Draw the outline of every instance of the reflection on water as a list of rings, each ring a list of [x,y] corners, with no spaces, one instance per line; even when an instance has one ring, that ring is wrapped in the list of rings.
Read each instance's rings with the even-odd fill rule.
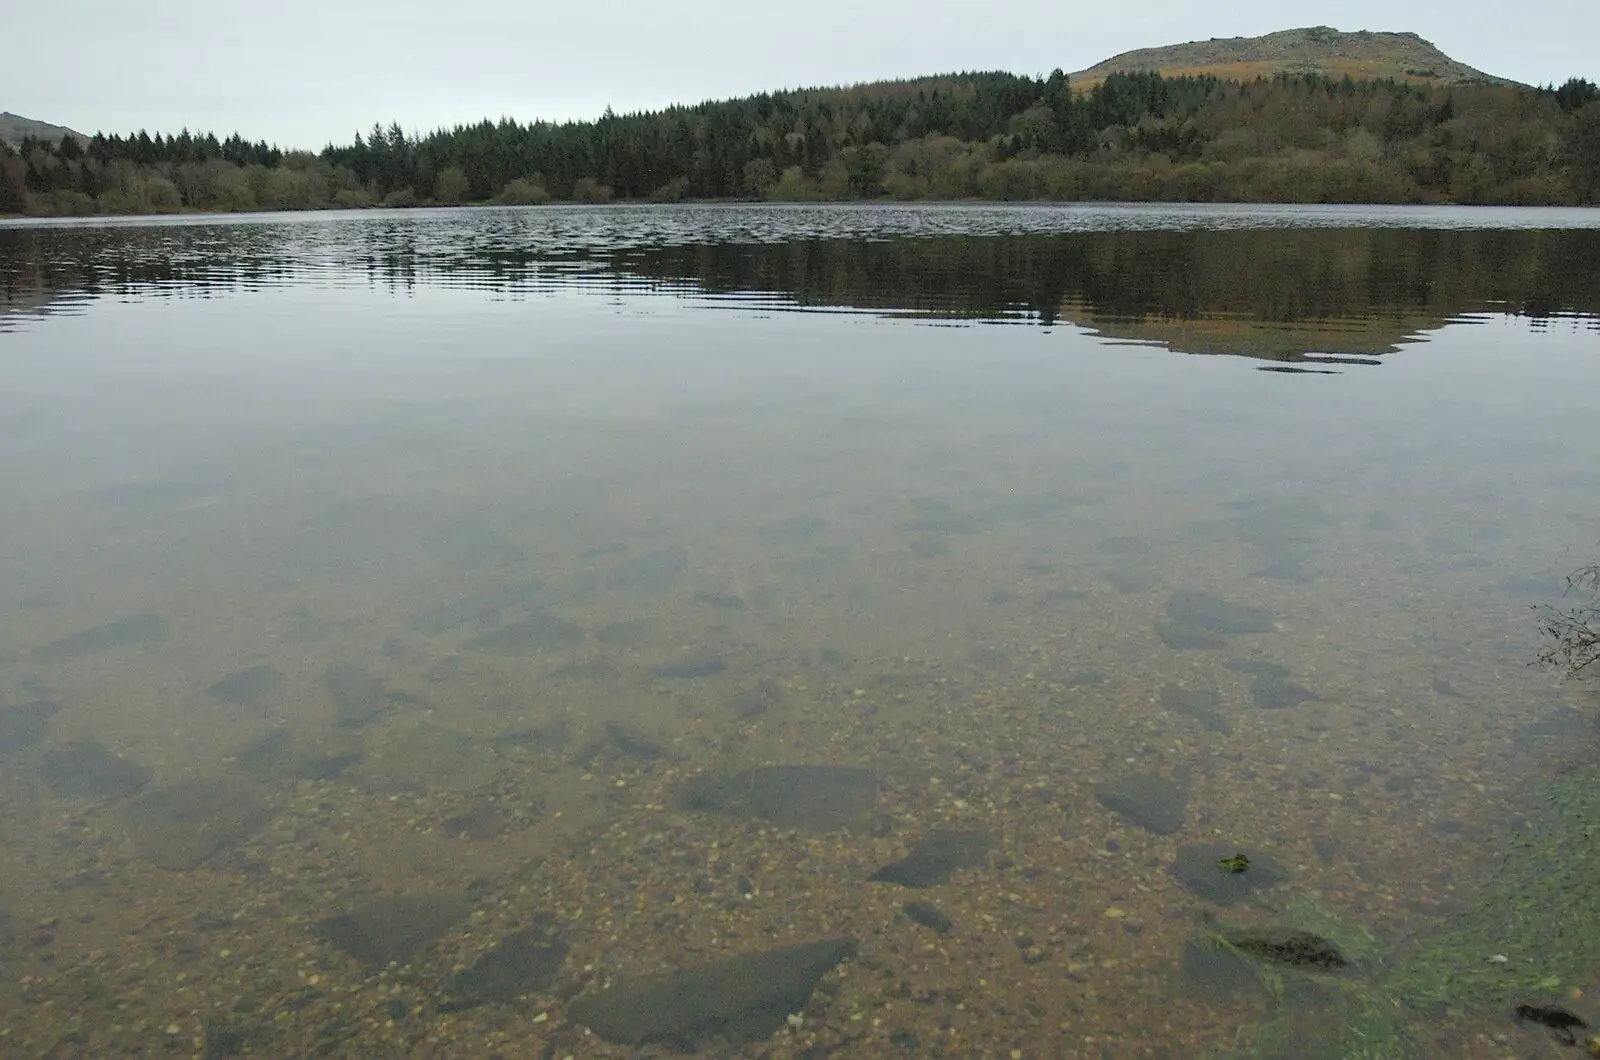
[[[1511,1022],[1509,991],[1535,988],[1579,1010],[1597,984],[1575,948],[1472,927],[1513,878],[1489,871],[1551,774],[1591,763],[1584,696],[1537,669],[1531,605],[1559,597],[1564,572],[1592,558],[1600,220],[1591,212],[953,208],[477,211],[0,229],[0,466],[10,498],[0,529],[0,1054],[9,1055],[625,1056],[661,1048],[790,1056],[1499,1056],[1541,1048],[1544,1030]]]

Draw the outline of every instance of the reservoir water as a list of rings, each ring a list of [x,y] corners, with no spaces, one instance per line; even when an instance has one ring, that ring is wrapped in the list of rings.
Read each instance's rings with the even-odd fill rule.
[[[1600,1017],[1600,858],[1584,816],[1600,807],[1593,685],[1538,666],[1541,607],[1566,606],[1566,574],[1600,558],[1600,211],[1355,208],[620,206],[0,223],[0,1056],[707,1057],[1519,1057],[1545,1054],[1558,1031],[1514,1015],[1519,1004]]]

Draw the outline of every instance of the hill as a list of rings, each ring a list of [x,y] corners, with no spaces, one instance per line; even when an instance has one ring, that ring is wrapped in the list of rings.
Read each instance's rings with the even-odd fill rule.
[[[1061,72],[1029,77],[994,70],[896,82],[782,92],[620,115],[609,110],[596,121],[522,122],[506,118],[414,135],[394,121],[316,153],[285,151],[235,134],[97,135],[81,149],[69,139],[66,151],[46,141],[24,158],[0,143],[0,213],[171,212],[499,202],[520,205],[562,200],[768,199],[767,200],[897,199],[1272,201],[1580,205],[1600,201],[1600,86],[1575,77],[1556,89],[1489,80],[1486,75],[1450,62],[1415,36],[1298,31],[1261,40],[1276,41],[1266,53],[1227,42],[1220,52],[1184,52],[1185,61],[1222,55],[1260,55],[1286,48],[1284,40],[1322,38],[1326,53],[1356,56],[1339,41],[1382,37],[1424,50],[1409,58],[1390,48],[1388,62],[1430,62],[1399,78],[1332,77],[1321,73],[1275,73],[1272,77],[1168,76],[1158,72],[1113,72],[1087,87]]]
[[[0,112],[0,143],[18,146],[27,138],[43,139],[58,143],[64,135],[71,135],[84,142],[88,141],[88,137],[71,129],[24,117],[8,112]]]
[[[1387,78],[1433,84],[1508,84],[1513,83],[1456,61],[1413,32],[1344,32],[1324,26],[1286,30],[1255,37],[1220,38],[1126,52],[1070,76],[1075,87],[1091,87],[1113,73],[1157,73],[1167,77],[1211,75],[1228,80],[1248,80],[1280,74],[1318,74],[1332,78],[1375,79]]]

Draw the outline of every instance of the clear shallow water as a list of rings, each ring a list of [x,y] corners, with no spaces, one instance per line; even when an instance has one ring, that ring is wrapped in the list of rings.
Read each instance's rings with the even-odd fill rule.
[[[1353,1020],[1341,993],[1226,989],[1182,959],[1210,918],[1234,929],[1317,923],[1375,943],[1355,982],[1386,990],[1383,968],[1475,901],[1477,876],[1577,735],[1581,693],[1526,665],[1538,648],[1531,604],[1558,599],[1565,572],[1593,558],[1600,241],[1594,211],[718,207],[339,215],[0,228],[0,469],[8,494],[0,529],[0,889],[3,1032],[23,1054],[103,1055],[172,1047],[271,1055],[629,1055],[575,1022],[604,984],[785,944],[848,936],[858,949],[769,1039],[773,1054],[1119,1056],[1270,1055],[1285,1019],[1338,1056]],[[1462,1005],[1411,1028],[1419,1055],[1499,1055],[1540,1043],[1495,1012]],[[1286,875],[1228,905],[1193,889],[1173,864],[1206,844],[1247,851]],[[546,955],[513,993],[465,1006],[454,973],[520,930],[539,932]],[[985,837],[971,861],[925,889],[870,878],[932,832],[952,827]],[[390,920],[437,925],[397,944],[369,903],[393,895],[426,903]],[[950,918],[942,934],[901,910],[920,898]],[[750,773],[771,766],[849,767],[865,773]]]

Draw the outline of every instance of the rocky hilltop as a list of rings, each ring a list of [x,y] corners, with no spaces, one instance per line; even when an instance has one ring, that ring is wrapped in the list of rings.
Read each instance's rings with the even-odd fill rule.
[[[1346,76],[1359,79],[1391,78],[1426,83],[1511,83],[1450,58],[1428,41],[1411,32],[1345,32],[1326,26],[1285,30],[1255,37],[1220,38],[1125,52],[1070,76],[1074,84],[1089,87],[1115,72],[1143,73],[1154,72],[1165,76],[1210,75],[1232,80],[1245,80],[1285,73],[1317,73],[1336,78]]]
[[[58,143],[63,135],[72,135],[85,142],[88,138],[82,134],[68,128],[30,119],[8,112],[0,112],[0,142],[16,147],[20,145],[24,139],[31,137]]]

